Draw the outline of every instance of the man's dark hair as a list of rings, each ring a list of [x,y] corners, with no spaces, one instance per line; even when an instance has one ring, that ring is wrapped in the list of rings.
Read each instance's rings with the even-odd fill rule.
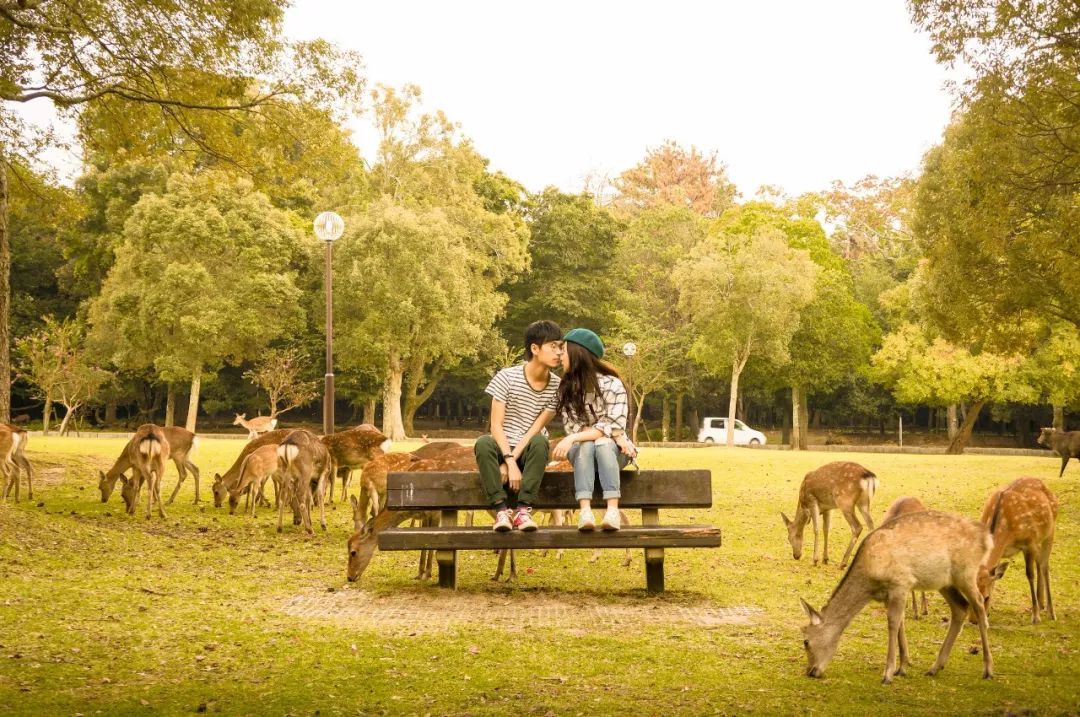
[[[552,341],[558,341],[562,339],[562,332],[559,326],[553,322],[548,320],[542,320],[531,323],[526,329],[524,339],[525,357],[526,361],[531,360],[533,355],[530,347],[534,344],[540,345]]]

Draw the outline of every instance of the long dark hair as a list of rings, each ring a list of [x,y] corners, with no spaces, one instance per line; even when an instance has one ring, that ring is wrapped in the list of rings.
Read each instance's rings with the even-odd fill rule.
[[[596,395],[600,394],[598,375],[606,375],[621,379],[617,370],[610,364],[596,357],[584,347],[571,341],[567,341],[564,345],[570,360],[570,368],[563,376],[558,389],[558,402],[556,411],[560,416],[566,411],[576,422],[584,422],[590,418],[586,415],[585,396],[590,392]]]

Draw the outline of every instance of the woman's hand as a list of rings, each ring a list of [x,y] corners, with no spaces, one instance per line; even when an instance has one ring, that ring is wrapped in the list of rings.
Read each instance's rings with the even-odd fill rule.
[[[638,453],[636,446],[624,435],[620,435],[614,440],[622,453],[631,459],[635,459]]]
[[[566,459],[570,450],[575,442],[572,436],[566,436],[557,443],[553,452],[553,458],[557,460]]]

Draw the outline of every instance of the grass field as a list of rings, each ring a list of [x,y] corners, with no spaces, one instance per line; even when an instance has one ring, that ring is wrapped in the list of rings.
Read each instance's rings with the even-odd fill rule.
[[[122,440],[32,438],[29,454],[39,474],[35,501],[0,505],[0,715],[249,713],[253,715],[462,714],[586,715],[599,714],[1063,714],[1080,712],[1080,531],[1077,467],[1057,479],[1057,458],[813,453],[717,449],[647,449],[641,466],[709,468],[713,471],[714,506],[710,511],[662,512],[661,521],[711,523],[724,529],[723,548],[667,551],[667,594],[646,596],[642,556],[624,569],[615,550],[590,565],[586,552],[520,555],[517,584],[491,583],[494,556],[469,552],[459,563],[459,591],[449,597],[432,583],[418,583],[414,554],[378,554],[359,584],[345,582],[345,544],[352,515],[343,505],[328,515],[329,533],[307,537],[290,525],[278,536],[272,511],[262,510],[254,521],[205,504],[195,508],[190,477],[165,520],[126,516],[117,495],[102,505],[96,489],[96,470],[110,466]],[[996,679],[982,681],[977,630],[966,626],[944,672],[933,678],[924,676],[944,636],[947,611],[940,596],[932,596],[930,618],[906,622],[914,669],[888,687],[879,684],[887,645],[884,609],[871,604],[849,627],[823,680],[805,678],[799,596],[820,608],[841,576],[837,564],[849,533],[842,520],[833,520],[832,566],[793,561],[778,512],[792,513],[802,474],[830,460],[858,460],[882,480],[872,509],[877,520],[894,497],[914,493],[931,507],[977,516],[990,490],[1023,474],[1044,478],[1061,504],[1052,568],[1056,621],[1032,626],[1021,556],[995,591],[990,633]],[[505,615],[526,614],[538,604],[620,609],[624,622],[599,624],[590,618],[507,628]],[[202,468],[204,501],[215,471],[226,469],[243,444],[232,440],[204,440],[193,460]],[[682,608],[691,610],[753,607],[748,619],[703,628],[667,618]],[[297,617],[285,608],[298,597],[352,610],[343,616]],[[362,618],[366,605],[398,606],[399,622],[388,626]],[[444,605],[472,616],[447,626],[430,622]],[[171,463],[162,493],[168,496],[177,477]]]

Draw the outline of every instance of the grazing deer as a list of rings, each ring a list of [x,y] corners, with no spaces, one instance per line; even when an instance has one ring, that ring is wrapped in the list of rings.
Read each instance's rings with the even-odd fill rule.
[[[918,498],[907,496],[896,499],[888,508],[882,520],[882,525],[890,520],[904,514],[927,511],[926,507]],[[920,611],[916,593],[913,589],[912,596],[913,615],[916,620],[920,619]],[[921,592],[922,615],[928,615],[928,604],[927,593]]]
[[[1057,497],[1037,478],[1023,477],[992,493],[984,507],[981,520],[988,527],[993,540],[993,547],[979,571],[978,586],[988,609],[993,586],[1004,574],[1008,563],[1000,561],[1021,551],[1024,555],[1026,575],[1029,585],[1032,609],[1032,624],[1040,623],[1040,607],[1047,611],[1050,620],[1056,620],[1050,587],[1049,561],[1053,544],[1058,505]]]
[[[258,494],[262,494],[262,487],[268,478],[273,478],[277,487],[274,493],[280,497],[282,493],[277,475],[279,466],[278,455],[279,445],[267,444],[257,448],[246,456],[241,465],[238,479],[229,490],[229,498],[230,514],[234,514],[241,494],[247,493],[250,508],[249,515],[254,518]],[[251,490],[253,485],[258,491]]]
[[[794,520],[781,513],[792,549],[794,559],[799,560],[802,554],[803,534],[807,522],[812,519],[814,530],[814,542],[813,563],[818,564],[818,538],[822,522],[824,535],[823,563],[828,564],[828,539],[830,524],[830,511],[839,509],[849,524],[852,535],[841,564],[841,568],[847,565],[848,559],[862,530],[862,526],[855,514],[855,507],[859,509],[870,530],[874,530],[874,524],[870,511],[870,502],[876,490],[878,480],[874,473],[854,462],[831,462],[805,475],[801,485]]]
[[[245,428],[249,431],[249,441],[257,438],[259,434],[265,433],[275,429],[278,422],[277,418],[258,416],[251,419],[246,419],[246,413],[242,414],[235,414],[235,418],[232,425],[239,425]]]
[[[152,518],[152,506],[156,500],[159,516],[167,519],[161,499],[160,485],[164,475],[165,461],[170,457],[170,446],[162,429],[154,424],[144,424],[137,429],[134,435],[125,448],[128,464],[133,470],[132,477],[119,476],[123,483],[122,494],[128,513],[134,514],[140,489],[145,482],[148,490],[146,520]]]
[[[224,475],[215,473],[212,489],[214,500],[214,507],[221,507],[224,503],[229,494],[229,490],[234,486],[239,477],[240,469],[243,462],[251,452],[264,445],[278,445],[291,433],[291,429],[277,429],[264,434],[246,444],[232,465]]]
[[[191,461],[190,456],[198,446],[198,440],[195,434],[181,427],[172,426],[159,428],[170,447],[169,456],[176,466],[179,474],[179,479],[166,505],[171,505],[187,475],[188,469],[194,474],[196,491],[194,504],[201,502],[199,481],[200,475],[199,468]],[[99,472],[99,488],[102,502],[106,503],[114,490],[116,482],[132,467],[129,448],[136,439],[133,437],[121,452],[114,464],[107,472]],[[135,508],[128,504],[126,512],[133,513]],[[137,496],[138,490],[133,493]]]
[[[353,470],[362,469],[380,452],[390,451],[390,440],[372,424],[362,424],[353,428],[322,437],[321,439],[333,456],[342,485],[341,499],[345,501]],[[334,480],[330,482],[330,503],[334,503]]]
[[[1059,479],[1062,475],[1070,457],[1080,458],[1080,431],[1073,431],[1065,432],[1052,427],[1043,427],[1036,442],[1056,452],[1062,459]]]
[[[19,426],[12,423],[10,424],[0,424],[0,430],[7,429],[12,432],[12,448],[10,456],[10,461],[18,470],[11,471],[12,479],[3,490],[3,498],[6,499],[14,487],[16,504],[20,501],[19,476],[17,472],[21,471],[26,477],[29,499],[33,500],[33,469],[25,453],[29,435],[27,431]]]
[[[278,533],[282,532],[282,521],[285,504],[290,501],[299,512],[304,529],[309,534],[313,534],[310,510],[313,500],[319,507],[321,529],[327,530],[324,507],[327,481],[332,480],[334,473],[334,462],[326,446],[312,432],[302,429],[292,431],[277,447],[277,453],[283,494],[278,503]]]
[[[859,547],[851,564],[825,606],[818,612],[804,600],[799,601],[811,622],[804,629],[804,646],[808,659],[807,676],[821,677],[836,651],[843,631],[870,600],[886,603],[889,636],[883,683],[888,684],[895,675],[903,675],[905,666],[910,664],[904,627],[904,619],[907,596],[911,590],[939,590],[952,609],[949,627],[936,660],[927,674],[934,675],[943,668],[970,607],[976,613],[982,646],[985,679],[992,677],[993,666],[987,632],[988,625],[983,600],[977,585],[977,576],[994,542],[983,524],[959,516],[932,511],[901,515],[871,532]]]

